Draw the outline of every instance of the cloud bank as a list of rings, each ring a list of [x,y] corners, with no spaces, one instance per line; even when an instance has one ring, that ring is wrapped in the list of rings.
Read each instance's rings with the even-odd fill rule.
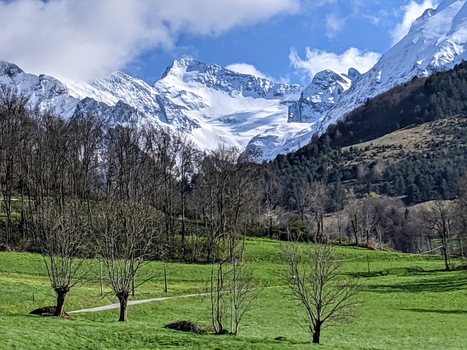
[[[306,48],[305,59],[302,59],[295,50],[291,50],[289,57],[291,64],[296,70],[307,73],[310,78],[312,79],[316,73],[326,69],[330,69],[338,73],[347,73],[349,68],[356,68],[359,72],[364,73],[374,66],[381,56],[381,54],[371,51],[367,52],[363,52],[355,48],[351,48],[341,54],[336,54],[336,53]]]
[[[158,48],[169,50],[174,47],[179,34],[184,32],[194,35],[219,35],[237,26],[250,25],[263,21],[280,14],[296,13],[300,6],[300,0],[174,0],[47,0],[16,0],[6,1],[0,0],[0,22],[2,26],[0,33],[0,59],[14,62],[27,71],[35,73],[44,73],[65,79],[88,80],[111,71],[117,70],[132,62],[140,55],[147,50]]]

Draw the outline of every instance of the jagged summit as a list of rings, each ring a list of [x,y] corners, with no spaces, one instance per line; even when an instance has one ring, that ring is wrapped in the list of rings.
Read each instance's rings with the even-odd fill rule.
[[[0,75],[5,75],[10,77],[10,78],[18,74],[20,74],[24,72],[16,65],[5,61],[1,61],[0,59]]]
[[[318,121],[324,113],[333,107],[339,100],[342,93],[350,87],[352,83],[352,79],[342,74],[336,73],[330,70],[325,70],[318,73],[314,76],[312,81],[302,92],[299,100],[290,106],[288,114],[289,122],[305,122],[309,123]],[[351,72],[353,78],[356,79],[357,70]]]
[[[348,78],[353,82],[355,82],[361,75],[361,74],[357,69],[353,68],[349,68],[347,75],[346,73],[347,78]]]
[[[247,74],[238,73],[223,67],[217,64],[209,64],[189,58],[175,60],[166,70],[161,79],[154,86],[157,88],[168,86],[181,85],[189,85],[194,88],[199,87],[212,89],[229,93],[233,95],[237,94],[246,97],[251,97],[273,99],[281,98],[293,94],[298,94],[302,88],[298,85],[292,85],[276,83],[266,79]]]
[[[195,66],[199,65],[201,62],[197,61],[190,57],[183,57],[185,58],[176,59],[173,61],[171,65],[167,67],[165,71],[161,77],[161,80],[167,77],[168,76],[180,76],[184,74],[189,68],[189,67],[194,65]]]

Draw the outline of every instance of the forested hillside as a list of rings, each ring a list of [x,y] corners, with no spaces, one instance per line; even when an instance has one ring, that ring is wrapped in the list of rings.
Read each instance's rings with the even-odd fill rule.
[[[449,199],[454,197],[449,187],[464,173],[467,162],[467,64],[463,63],[451,71],[438,73],[428,78],[417,79],[395,88],[369,101],[363,106],[350,114],[336,125],[331,125],[321,137],[314,137],[311,143],[295,153],[278,157],[272,164],[285,187],[291,189],[290,184],[301,178],[305,178],[309,181],[323,181],[340,186],[340,182],[349,184],[358,195],[371,192],[393,196],[404,196],[406,204],[411,204],[434,199]],[[401,129],[408,131],[392,138],[391,142],[380,144],[376,139]],[[416,136],[421,125],[425,130],[422,137]],[[360,143],[371,140],[375,142]]]

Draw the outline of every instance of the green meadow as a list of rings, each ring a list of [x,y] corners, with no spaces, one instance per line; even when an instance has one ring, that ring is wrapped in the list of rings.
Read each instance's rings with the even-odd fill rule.
[[[239,336],[185,333],[163,328],[166,324],[179,320],[192,320],[205,327],[210,325],[210,303],[207,297],[190,297],[142,304],[129,307],[129,323],[118,323],[118,309],[91,313],[75,313],[71,319],[32,316],[28,313],[38,307],[54,305],[55,295],[48,282],[41,255],[5,252],[0,253],[0,349],[310,349],[467,349],[467,271],[460,269],[450,272],[442,271],[444,265],[441,257],[407,255],[349,247],[336,248],[343,260],[342,273],[359,277],[362,285],[356,317],[350,323],[335,325],[324,329],[320,345],[313,345],[299,304],[292,299],[281,275],[287,268],[281,254],[281,242],[252,239],[247,241],[246,262],[254,272],[258,282],[259,294],[250,312],[244,317]],[[210,269],[208,265],[169,263],[168,268],[168,293],[164,293],[163,263],[152,262],[146,265],[145,274],[155,276],[152,280],[140,286],[132,299],[144,299],[206,292]],[[70,292],[65,311],[77,310],[116,303],[116,299],[106,287],[102,296],[100,292],[98,262],[94,262],[88,281]],[[458,267],[466,263],[454,261]]]

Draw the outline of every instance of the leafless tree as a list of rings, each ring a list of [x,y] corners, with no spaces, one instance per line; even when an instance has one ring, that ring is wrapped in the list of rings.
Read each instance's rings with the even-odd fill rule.
[[[134,200],[142,196],[144,192],[143,190],[144,186],[143,180],[144,178],[141,174],[145,158],[141,148],[142,137],[140,132],[136,128],[126,127],[119,125],[108,131],[107,140],[107,147],[102,164],[104,170],[105,182],[105,198],[113,200]]]
[[[447,202],[438,200],[433,202],[433,203],[428,210],[426,217],[426,220],[430,227],[436,234],[440,238],[442,246],[442,252],[445,264],[445,268],[448,272],[451,269],[450,264],[450,241],[452,233],[454,217],[452,207],[452,203]]]
[[[231,268],[229,292],[231,309],[231,332],[235,335],[239,335],[241,322],[245,314],[251,311],[252,305],[256,299],[259,291],[256,288],[254,276],[252,272],[244,263],[242,258],[244,249],[242,246],[242,253],[237,253],[235,258],[231,265]]]
[[[324,220],[324,216],[329,197],[328,190],[325,184],[321,182],[314,182],[303,187],[302,189],[306,197],[306,207],[305,209],[306,215],[309,219],[309,226],[312,227],[312,241],[315,243],[327,243],[329,238],[330,237],[325,236]]]
[[[467,243],[467,184],[467,176],[464,175],[461,179],[459,179],[456,185],[457,197],[454,208],[455,222],[458,243],[459,245],[459,255],[464,258],[466,254],[465,250]]]
[[[25,126],[28,115],[26,107],[27,99],[23,96],[18,95],[11,89],[2,85],[0,88],[0,186],[2,197],[2,203],[6,213],[5,229],[6,233],[5,242],[7,247],[11,244],[13,228],[13,211],[12,207],[14,191],[19,176],[21,149],[21,143],[25,136]]]
[[[307,319],[309,330],[312,335],[313,343],[319,343],[322,331],[325,326],[338,322],[342,322],[350,317],[356,305],[356,296],[359,291],[359,285],[357,281],[353,279],[344,277],[339,274],[340,263],[332,247],[328,245],[318,245],[304,255],[299,254],[297,245],[293,243],[293,246],[283,249],[288,262],[290,270],[286,275],[287,281],[290,287],[294,297],[298,300],[306,311]]]
[[[186,259],[187,255],[186,233],[187,233],[186,223],[187,207],[187,197],[190,191],[191,178],[193,177],[195,170],[195,166],[196,152],[193,143],[188,140],[182,140],[179,157],[179,179],[178,183],[180,198],[181,222],[181,241],[183,253],[183,258]]]
[[[354,236],[355,244],[358,245],[364,240],[366,245],[370,246],[375,240],[379,240],[379,235],[382,235],[381,227],[377,225],[381,223],[381,217],[377,210],[380,203],[384,202],[380,198],[370,197],[366,197],[362,199],[354,199],[349,202],[345,209],[348,215],[348,220],[350,224],[350,230]]]
[[[205,157],[201,165],[196,193],[198,200],[199,213],[204,222],[208,233],[209,247],[208,258],[211,262],[220,253],[214,249],[219,241],[227,241],[224,245],[229,250],[229,258],[233,259],[236,245],[239,238],[239,230],[242,225],[253,212],[253,207],[255,192],[253,188],[254,180],[253,165],[245,160],[239,159],[237,150],[221,147]]]
[[[102,258],[107,269],[110,285],[120,303],[120,312],[119,321],[126,322],[128,318],[128,300],[133,286],[138,287],[146,279],[135,285],[135,278],[140,271],[148,257],[149,252],[155,237],[159,229],[159,221],[149,207],[133,202],[114,202],[100,203],[95,216],[95,233],[99,253]]]
[[[69,195],[82,200],[86,202],[90,209],[90,200],[93,193],[93,187],[96,173],[99,167],[99,154],[102,150],[103,136],[103,122],[93,115],[85,115],[83,116],[76,116],[68,121],[68,130],[66,144],[66,158],[68,169]]]
[[[182,251],[186,251],[185,240],[186,231],[185,222],[186,196],[187,192],[189,175],[192,167],[192,163],[193,152],[191,144],[179,135],[173,135],[168,131],[161,128],[150,130],[144,133],[144,152],[147,156],[146,160],[145,174],[145,183],[147,190],[144,195],[149,203],[161,211],[164,215],[165,233],[164,241],[166,257],[173,258],[176,250],[177,219],[181,216]]]
[[[47,272],[51,285],[57,296],[57,303],[54,315],[60,317],[64,315],[64,307],[67,296],[70,290],[84,279],[89,271],[89,260],[86,260],[87,252],[85,245],[90,236],[90,228],[87,222],[86,210],[78,202],[68,203],[60,211],[57,204],[51,201],[49,202],[44,202],[37,210],[33,220],[32,229],[36,231],[36,235],[39,239],[43,258]]]
[[[225,323],[230,319],[230,333],[234,335],[238,335],[240,331],[240,325],[245,314],[251,311],[252,304],[258,295],[253,274],[243,262],[244,247],[244,243],[240,243],[236,247],[235,259],[229,261],[225,260],[211,264],[210,289],[211,313],[211,319],[214,330],[217,334],[224,334],[229,332],[225,327]]]
[[[228,309],[227,298],[226,294],[227,288],[226,277],[226,273],[224,269],[226,264],[223,260],[218,262],[211,264],[211,272],[210,276],[209,287],[211,310],[211,320],[214,331],[217,334],[224,334],[228,332],[224,327],[226,321]]]

